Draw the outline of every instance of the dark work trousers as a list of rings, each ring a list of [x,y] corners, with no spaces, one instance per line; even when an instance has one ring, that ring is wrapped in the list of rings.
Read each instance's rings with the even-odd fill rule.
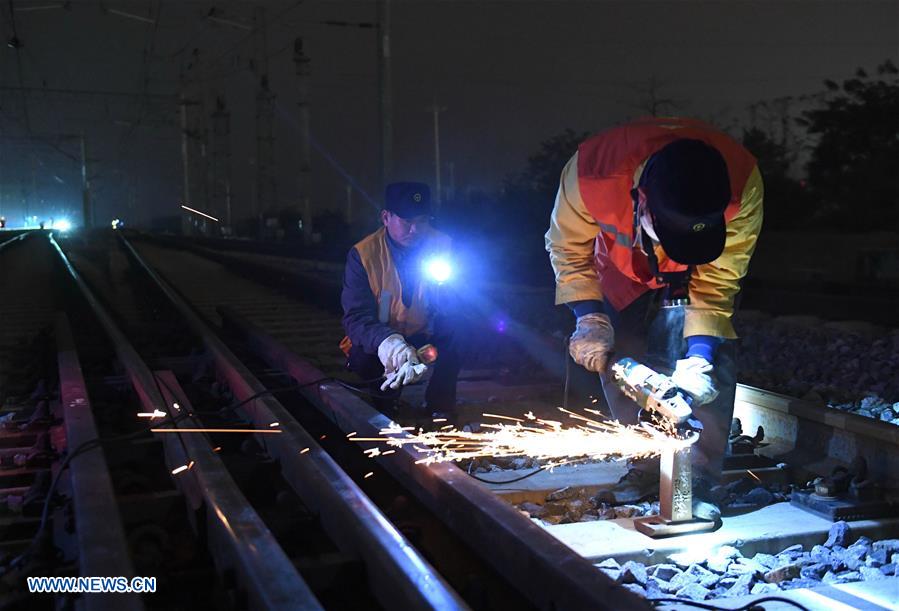
[[[418,334],[405,338],[408,342],[417,348],[429,343],[435,346],[438,352],[437,361],[432,365],[433,371],[425,392],[426,408],[432,412],[454,413],[456,402],[456,386],[464,355],[462,344],[464,334],[448,317],[438,316],[434,323],[434,331],[433,335]],[[400,398],[402,389],[381,391],[380,386],[383,382],[384,368],[377,355],[364,352],[361,347],[353,346],[350,351],[348,365],[350,369],[365,380],[378,380],[369,383],[368,388],[375,397],[375,406],[382,411],[394,409],[396,400]]]
[[[678,359],[683,359],[687,346],[683,334],[685,307],[660,307],[661,291],[649,291],[619,313],[605,303],[606,311],[612,321],[615,332],[615,359],[630,357],[662,373],[671,374]],[[733,412],[736,386],[736,341],[724,340],[716,349],[713,361],[714,368],[713,375],[719,395],[712,403],[693,407],[694,416],[703,424],[703,430],[692,452],[694,475],[704,477],[713,483],[720,481],[723,459],[726,451]],[[572,406],[576,408],[581,404],[589,404],[588,397],[603,394],[614,418],[625,424],[637,423],[639,407],[624,395],[609,375],[605,383],[600,382],[600,377],[572,364]]]

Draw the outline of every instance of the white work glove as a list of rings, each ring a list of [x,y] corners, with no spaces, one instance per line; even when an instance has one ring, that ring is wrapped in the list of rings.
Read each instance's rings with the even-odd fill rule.
[[[682,390],[692,395],[697,404],[706,404],[712,401],[719,395],[711,374],[713,370],[713,365],[701,356],[691,356],[684,359],[678,360],[672,378],[673,383]]]
[[[592,313],[577,317],[576,329],[569,340],[569,353],[575,362],[590,371],[598,373],[604,372],[608,358],[614,346],[614,330],[608,316],[603,313]]]
[[[406,362],[413,359],[418,362],[417,354],[415,348],[407,342],[403,336],[397,333],[390,335],[382,341],[378,347],[378,357],[385,369],[385,373],[389,373],[398,370],[401,365]]]
[[[410,384],[421,379],[428,367],[421,363],[415,348],[408,343],[402,335],[394,333],[384,339],[378,347],[378,357],[385,369],[386,380],[381,387],[382,392],[388,387],[395,389],[402,385]]]
[[[382,392],[388,389],[397,389],[401,386],[415,383],[422,378],[427,370],[427,365],[419,362],[414,364],[409,360],[401,365],[397,371],[386,374],[386,379],[380,388]]]

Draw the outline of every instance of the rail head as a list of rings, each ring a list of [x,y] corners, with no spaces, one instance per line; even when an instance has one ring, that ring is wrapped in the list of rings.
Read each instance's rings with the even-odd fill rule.
[[[78,562],[81,575],[86,577],[120,575],[133,578],[134,571],[123,526],[106,460],[102,452],[95,449],[71,459],[69,467],[79,554]],[[66,434],[67,451],[71,452],[99,437],[69,322],[65,313],[58,313],[55,326],[58,356],[60,400],[63,409]],[[99,594],[85,597],[85,609],[92,611],[145,609],[138,594]]]

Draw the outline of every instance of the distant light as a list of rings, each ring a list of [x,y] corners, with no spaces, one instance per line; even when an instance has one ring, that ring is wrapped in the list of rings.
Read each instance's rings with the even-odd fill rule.
[[[441,258],[433,258],[425,261],[423,266],[425,272],[430,279],[438,283],[446,282],[452,275],[452,268],[448,260]]]
[[[111,226],[113,230],[119,229],[123,224],[121,220],[117,218],[111,221]]]
[[[70,222],[66,219],[61,219],[53,222],[53,228],[54,228],[60,231],[65,232],[70,230],[72,226]]]

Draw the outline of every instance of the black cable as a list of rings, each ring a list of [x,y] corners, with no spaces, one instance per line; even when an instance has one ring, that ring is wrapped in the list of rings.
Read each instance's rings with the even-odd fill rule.
[[[469,471],[467,475],[479,481],[492,484],[509,484],[524,480],[546,469],[542,466],[527,474],[513,479],[497,481],[483,478],[474,474]]]
[[[655,606],[664,603],[672,603],[690,606],[711,611],[751,611],[762,610],[765,608],[758,605],[767,602],[779,602],[788,604],[803,611],[811,611],[796,601],[782,596],[763,596],[740,607],[733,608],[717,606],[692,600],[673,597],[646,599]]]

